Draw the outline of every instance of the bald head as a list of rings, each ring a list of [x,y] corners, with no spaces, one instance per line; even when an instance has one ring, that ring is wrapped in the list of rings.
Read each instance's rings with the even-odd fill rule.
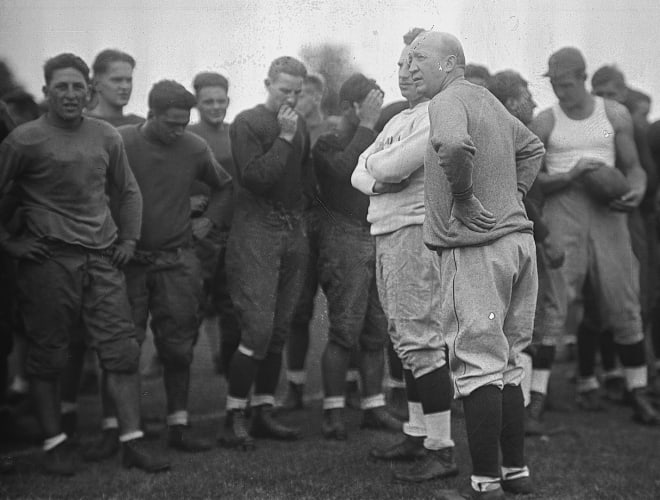
[[[448,33],[428,31],[420,34],[411,45],[409,61],[409,69],[414,82],[420,92],[430,99],[445,88],[448,84],[457,79],[463,77],[465,65],[465,57],[461,43],[456,37]]]
[[[465,56],[462,45],[458,39],[454,35],[443,32],[427,31],[420,34],[413,43],[413,48],[418,45],[426,47],[442,57],[456,56],[457,65],[464,68],[466,64]]]

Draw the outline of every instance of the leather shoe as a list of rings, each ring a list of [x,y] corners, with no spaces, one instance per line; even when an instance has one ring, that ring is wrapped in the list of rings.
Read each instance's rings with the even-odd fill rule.
[[[644,425],[655,426],[660,425],[660,416],[647,397],[646,392],[644,388],[638,388],[630,391],[630,399],[634,410],[634,414],[633,416],[634,420]]]
[[[402,431],[403,426],[403,422],[397,419],[388,412],[385,406],[364,410],[362,422],[360,426],[361,429],[383,430],[397,432]]]
[[[170,469],[170,463],[166,460],[159,457],[149,452],[146,448],[144,438],[138,438],[122,443],[122,464],[124,468],[130,468],[134,467],[152,473],[164,471]]]
[[[212,444],[206,440],[190,436],[189,427],[184,425],[173,425],[169,427],[168,446],[181,451],[193,453],[207,451],[212,448]]]
[[[218,437],[218,441],[221,446],[231,448],[238,448],[247,451],[251,451],[255,449],[255,444],[253,439],[248,432],[248,420],[245,410],[229,410],[226,415],[221,433]]]
[[[322,424],[322,434],[327,439],[332,439],[340,441],[344,441],[348,439],[346,428],[342,416],[342,408],[335,408],[337,409],[324,410]]]
[[[52,449],[45,452],[41,462],[42,469],[45,474],[60,476],[72,476],[78,471],[74,461],[73,453],[71,449],[71,444],[68,439],[67,439]]]
[[[395,445],[385,448],[375,448],[369,451],[369,456],[373,459],[387,461],[414,461],[423,458],[426,454],[426,450],[423,445],[425,437],[420,437],[404,435],[404,439]]]
[[[447,447],[437,450],[427,450],[425,458],[405,471],[394,471],[394,477],[397,481],[406,482],[422,482],[455,476],[459,473],[454,457],[454,447]]]
[[[119,450],[119,430],[115,428],[104,429],[100,439],[83,452],[83,456],[84,460],[92,462],[101,461],[116,455]]]
[[[254,437],[261,438],[270,438],[280,440],[295,440],[299,438],[299,430],[295,428],[289,427],[276,420],[273,413],[273,407],[269,406],[261,406],[254,409],[254,417],[252,423],[250,434]]]

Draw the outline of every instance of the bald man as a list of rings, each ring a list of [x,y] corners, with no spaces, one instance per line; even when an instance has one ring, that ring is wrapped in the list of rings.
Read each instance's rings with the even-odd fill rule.
[[[504,499],[504,490],[515,493],[531,493],[532,486],[524,456],[524,417],[521,353],[531,340],[537,291],[536,256],[531,223],[527,217],[522,201],[537,175],[544,152],[543,144],[487,90],[464,79],[465,56],[460,42],[448,33],[428,32],[418,36],[411,46],[409,71],[420,93],[432,99],[429,105],[430,137],[425,159],[425,196],[426,216],[423,227],[425,245],[441,255],[441,328],[447,343],[455,396],[463,401],[472,467],[471,486],[464,496],[482,499]],[[502,468],[499,464],[500,447],[502,454]]]

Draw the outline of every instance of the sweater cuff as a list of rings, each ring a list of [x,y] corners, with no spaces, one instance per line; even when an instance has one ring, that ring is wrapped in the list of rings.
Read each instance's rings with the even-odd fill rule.
[[[453,195],[454,200],[460,201],[464,201],[472,197],[473,193],[473,185],[471,184],[468,188],[463,191],[459,192],[452,192],[452,197]]]
[[[293,143],[285,139],[280,136],[278,136],[277,139],[278,139],[283,143],[289,146],[289,147],[293,148]]]

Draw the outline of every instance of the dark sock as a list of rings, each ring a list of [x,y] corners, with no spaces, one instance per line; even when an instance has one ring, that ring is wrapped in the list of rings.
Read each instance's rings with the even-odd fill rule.
[[[499,446],[502,424],[502,391],[494,385],[487,385],[479,388],[463,399],[463,403],[468,441],[472,462],[474,475],[493,477],[500,477],[499,462]]]
[[[398,356],[394,350],[393,346],[391,341],[389,341],[387,351],[389,370],[390,376],[392,380],[399,381],[403,381],[404,377],[404,370],[401,361]]]
[[[232,358],[229,368],[228,385],[229,385],[228,394],[232,397],[239,399],[247,399],[251,387],[256,375],[258,365],[256,360],[247,356],[239,351],[237,351]]]
[[[404,368],[403,373],[406,387],[406,391],[407,401],[415,403],[421,402],[418,390],[416,381],[411,370],[405,370]]]
[[[502,452],[502,464],[506,467],[521,467],[525,466],[524,452],[524,430],[525,414],[523,393],[520,385],[505,385],[502,391],[502,428],[500,436],[500,444]]]
[[[580,324],[577,333],[577,351],[579,375],[582,377],[589,377],[595,375],[596,355],[599,344],[599,340],[601,335],[599,331],[584,323]]]
[[[232,342],[227,342],[223,340],[221,343],[220,353],[222,365],[224,368],[225,374],[229,374],[229,368],[231,365],[232,359],[236,352],[239,344]]]
[[[644,366],[646,362],[644,341],[640,341],[636,343],[628,345],[620,344],[616,344],[617,349],[621,363],[625,367],[637,367]]]
[[[556,346],[543,345],[539,345],[532,359],[532,364],[534,369],[543,370],[551,370],[554,360],[556,351]]]
[[[282,353],[268,353],[264,359],[259,364],[255,381],[255,394],[272,394],[274,395],[278,385],[282,363]]]
[[[452,387],[448,367],[446,364],[441,367],[416,379],[417,389],[423,409],[425,415],[438,413],[450,410],[452,397]]]
[[[604,371],[609,372],[616,369],[616,364],[617,348],[613,337],[613,333],[609,331],[606,331],[602,333],[600,340],[600,351],[602,367]]]
[[[61,393],[60,397],[63,402],[76,403],[84,366],[85,362],[85,355],[87,347],[83,340],[78,339],[70,342],[69,351],[68,362],[61,375]]]
[[[9,368],[8,357],[0,353],[0,406],[4,406],[7,401],[7,390],[9,378]]]

